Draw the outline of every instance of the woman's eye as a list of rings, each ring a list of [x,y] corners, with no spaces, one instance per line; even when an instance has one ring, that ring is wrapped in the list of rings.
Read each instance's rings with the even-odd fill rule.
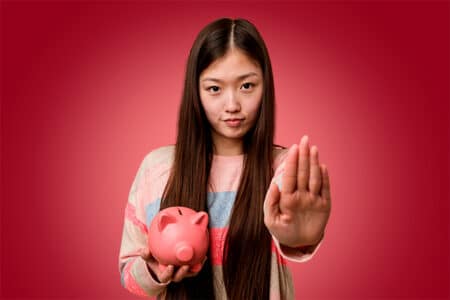
[[[249,83],[244,83],[243,85],[247,91],[250,87],[254,86],[254,84],[252,83],[247,82]]]
[[[219,90],[219,87],[215,86],[212,86],[206,89],[209,91],[216,92]],[[212,89],[214,90],[211,90]]]

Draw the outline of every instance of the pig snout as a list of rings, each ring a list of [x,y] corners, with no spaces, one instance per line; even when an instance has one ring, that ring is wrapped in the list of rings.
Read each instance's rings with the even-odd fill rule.
[[[194,254],[194,252],[193,247],[186,243],[178,243],[176,247],[176,252],[175,250],[176,256],[176,258],[182,262],[188,262],[193,258]]]

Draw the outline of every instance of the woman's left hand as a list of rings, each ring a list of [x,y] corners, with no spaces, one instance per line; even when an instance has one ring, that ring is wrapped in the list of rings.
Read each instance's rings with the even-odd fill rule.
[[[330,182],[328,172],[325,165],[320,165],[318,159],[318,150],[316,146],[309,147],[307,136],[303,136],[299,145],[294,144],[289,150],[285,162],[285,168],[282,180],[281,192],[275,183],[271,184],[264,203],[264,222],[270,233],[283,245],[294,248],[315,245],[319,243],[323,236],[325,228],[329,218],[331,210]]]

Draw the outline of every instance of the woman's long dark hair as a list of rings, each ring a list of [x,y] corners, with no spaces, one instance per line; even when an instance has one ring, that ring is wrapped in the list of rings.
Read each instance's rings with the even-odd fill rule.
[[[263,221],[263,202],[273,174],[272,166],[273,156],[274,121],[275,109],[274,105],[275,97],[271,63],[265,43],[254,25],[244,19],[221,18],[212,22],[200,31],[191,49],[187,64],[183,95],[179,113],[177,139],[175,147],[174,160],[169,178],[162,197],[161,208],[180,205],[189,207],[198,211],[207,211],[207,191],[213,155],[213,144],[210,125],[200,101],[199,88],[199,77],[202,71],[217,59],[223,57],[232,46],[242,51],[251,59],[258,62],[263,74],[263,92],[259,115],[254,125],[244,137],[244,160],[243,171],[232,211],[224,248],[223,276],[228,299],[269,299],[271,263],[271,237]],[[212,267],[209,256],[198,276],[183,279],[180,283],[170,283],[166,291],[166,299],[214,299]]]

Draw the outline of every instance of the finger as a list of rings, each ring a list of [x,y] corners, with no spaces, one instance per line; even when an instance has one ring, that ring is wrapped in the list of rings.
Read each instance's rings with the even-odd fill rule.
[[[207,259],[207,256],[205,256],[201,264],[197,264],[191,265],[186,276],[187,277],[191,277],[195,276],[200,272],[204,265]]]
[[[280,192],[278,187],[276,183],[271,183],[264,203],[264,217],[266,224],[270,224],[273,219],[277,217],[280,213],[279,204],[280,196]]]
[[[162,272],[159,274],[158,278],[161,283],[166,283],[171,280],[174,272],[174,266],[172,265],[168,265],[166,269]]]
[[[331,200],[330,183],[329,175],[327,167],[323,164],[321,165],[322,179],[323,179],[322,182],[321,195],[328,201],[330,201]]]
[[[304,135],[301,140],[300,142],[299,151],[299,159],[298,157],[299,163],[298,171],[297,186],[298,190],[303,191],[304,191],[308,190],[308,186],[310,174],[310,160],[309,155],[310,157],[309,143],[309,139],[307,135]]]
[[[284,173],[282,179],[282,185],[281,190],[285,193],[292,193],[295,191],[297,182],[297,172],[298,158],[297,160],[298,154],[298,147],[295,143],[288,151],[287,156],[285,162],[285,168]]]
[[[150,260],[152,257],[152,256],[148,248],[141,248],[139,251],[139,255],[146,261]]]
[[[190,266],[188,265],[182,265],[177,271],[173,277],[173,280],[171,281],[177,282],[181,281],[187,274],[189,270]]]
[[[320,168],[318,155],[318,149],[315,145],[311,147],[310,164],[310,172],[309,185],[309,189],[313,194],[318,195],[321,189],[322,181],[321,169]]]

